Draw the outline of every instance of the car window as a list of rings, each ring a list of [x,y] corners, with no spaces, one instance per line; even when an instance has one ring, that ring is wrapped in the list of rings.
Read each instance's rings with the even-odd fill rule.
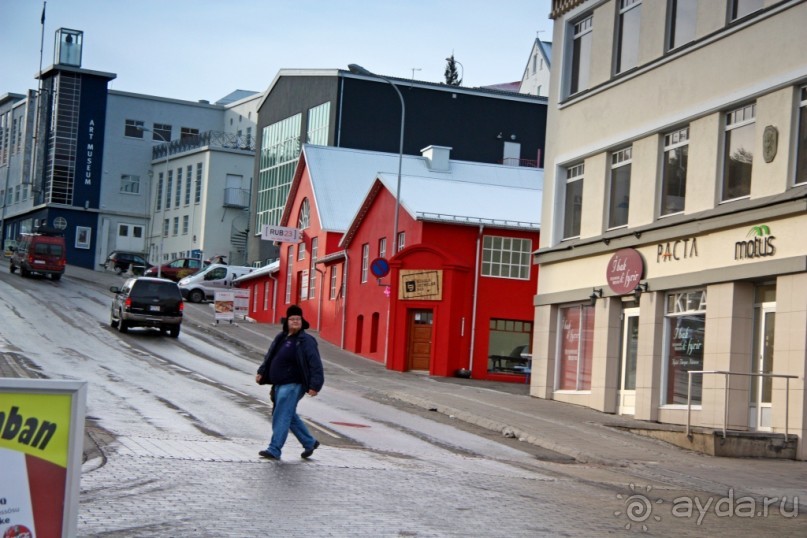
[[[130,296],[136,298],[156,297],[171,298],[182,298],[179,289],[176,284],[165,282],[139,281],[133,288]]]
[[[40,243],[35,244],[34,252],[37,254],[42,255],[61,256],[63,251],[62,246],[58,244]]]
[[[188,260],[188,265],[186,265],[190,268],[197,269],[201,267],[201,261],[197,259],[191,259],[193,260]]]

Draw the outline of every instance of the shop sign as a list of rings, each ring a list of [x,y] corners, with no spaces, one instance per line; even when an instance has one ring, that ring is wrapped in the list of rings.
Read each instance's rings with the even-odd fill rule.
[[[399,300],[433,300],[437,301],[442,300],[442,284],[443,270],[401,270],[399,278]]]
[[[644,262],[639,252],[631,248],[618,250],[611,258],[607,266],[606,276],[609,288],[617,295],[623,295],[634,291],[638,285],[643,275],[644,269]]]
[[[678,261],[682,259],[690,258],[698,256],[697,239],[693,237],[657,244],[657,263],[672,261]]]
[[[296,228],[277,226],[263,225],[260,239],[274,242],[297,243],[302,242],[302,231]]]
[[[771,233],[769,226],[763,224],[754,226],[747,232],[746,237],[751,239],[736,242],[734,250],[734,259],[737,260],[749,259],[772,256],[776,254],[776,248],[774,244],[775,237]]]

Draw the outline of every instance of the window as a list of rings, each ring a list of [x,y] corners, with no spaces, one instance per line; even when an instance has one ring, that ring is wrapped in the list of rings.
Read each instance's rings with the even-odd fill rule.
[[[681,46],[694,40],[696,29],[698,0],[670,0],[668,7],[668,39],[667,48],[670,50]]]
[[[300,260],[304,260],[305,258],[306,247],[304,242],[300,242],[298,248],[298,255],[297,259]]]
[[[139,194],[140,190],[140,176],[125,174],[121,176],[121,183],[120,192],[128,194]]]
[[[287,304],[291,302],[292,286],[293,257],[293,245],[289,245],[287,249],[287,267],[286,278],[285,301]]]
[[[584,164],[581,163],[566,169],[566,182],[564,208],[563,239],[568,239],[580,236],[582,212],[583,184],[584,172]]]
[[[173,186],[173,170],[169,169],[167,172],[167,186],[165,196],[165,208],[170,210],[171,206],[171,197]]]
[[[194,203],[199,204],[201,199],[202,177],[202,163],[198,163],[196,169],[196,183],[195,188]]]
[[[524,373],[529,364],[529,359],[521,355],[530,353],[530,342],[532,327],[532,323],[527,321],[500,319],[490,319],[489,328],[488,361],[488,371],[506,373]]]
[[[609,216],[608,227],[613,228],[627,225],[629,211],[632,149],[629,147],[615,152],[611,154],[611,175],[609,199]]]
[[[807,183],[807,86],[801,89],[801,99],[799,111],[799,120],[797,144],[797,154],[796,173],[795,184],[802,184]]]
[[[333,265],[330,269],[330,299],[332,300],[336,299],[337,295],[338,285],[338,280],[337,267]]]
[[[152,139],[155,141],[167,142],[171,140],[171,134],[172,126],[168,124],[162,124],[154,123],[153,126]]]
[[[307,198],[302,201],[298,218],[298,223],[297,227],[302,230],[308,228],[310,223],[310,206],[309,202]]]
[[[309,299],[315,298],[316,278],[317,276],[316,265],[318,253],[318,238],[314,236],[311,240],[311,249],[309,277],[309,291],[308,295]]]
[[[182,177],[182,167],[176,169],[176,187],[174,205],[175,207],[179,208],[181,204],[181,199]]]
[[[169,233],[169,225],[170,227],[169,219],[164,219],[163,222],[163,237],[167,237]]]
[[[398,243],[396,252],[400,252],[405,246],[405,232],[399,232],[398,235]]]
[[[379,239],[378,246],[379,258],[386,258],[386,238],[384,237]]]
[[[482,264],[482,276],[521,279],[529,279],[530,273],[531,240],[526,239],[496,236],[484,236],[483,241]]]
[[[560,354],[558,360],[558,390],[567,390],[578,391],[591,389],[591,380],[595,307],[588,305],[578,305],[560,309],[560,325],[558,333],[561,340],[558,347]]]
[[[729,0],[730,16],[730,20],[733,21],[750,14],[763,8],[764,0]]]
[[[330,101],[309,109],[308,113],[307,136],[307,142],[311,144],[323,145],[327,145],[328,141],[328,133],[330,110]]]
[[[589,16],[573,25],[572,47],[571,54],[571,66],[569,72],[569,94],[571,95],[588,88],[592,43],[593,16]]]
[[[256,200],[256,213],[255,230],[261,230],[264,224],[278,225],[284,209],[300,152],[301,146],[300,142],[302,118],[301,113],[267,126],[263,130],[261,140],[261,146],[258,157],[259,166],[258,185]]]
[[[726,128],[724,148],[724,163],[722,193],[722,201],[730,200],[748,196],[750,194],[754,139],[755,133],[755,103],[737,109],[726,114]]]
[[[125,122],[124,136],[134,138],[143,138],[143,132],[144,122],[136,120],[126,119]]]
[[[706,300],[706,290],[694,290],[696,291],[675,292],[667,295],[665,320],[666,342],[666,387],[663,404],[687,404],[688,370],[703,370]],[[693,404],[700,405],[702,389],[702,375],[693,375],[691,400]]]
[[[173,236],[177,236],[179,232],[179,217],[174,217],[173,220]]]
[[[184,205],[186,206],[190,205],[190,199],[192,187],[191,182],[192,184],[192,180],[193,166],[188,164],[186,171],[185,184],[185,192]]]
[[[161,171],[158,175],[158,184],[156,196],[155,211],[160,211],[162,208],[163,189],[164,183],[163,173]]]
[[[180,139],[182,142],[191,143],[198,141],[199,137],[199,130],[195,128],[181,127],[180,132]]]
[[[664,135],[664,150],[662,168],[662,180],[660,212],[661,216],[682,212],[685,206],[686,182],[688,154],[688,139],[689,131],[688,127]]]
[[[189,231],[189,215],[185,215],[181,218],[183,219],[182,224],[182,233],[183,235],[187,235]]]
[[[19,203],[21,198],[21,185],[17,185],[15,188],[14,199],[14,203]]]
[[[369,244],[366,243],[362,245],[361,271],[361,282],[363,283],[367,282],[368,278],[369,258]]]
[[[639,41],[641,17],[641,0],[619,0],[619,10],[617,34],[617,44],[615,68],[615,73],[620,73],[634,67],[638,64],[639,48]]]

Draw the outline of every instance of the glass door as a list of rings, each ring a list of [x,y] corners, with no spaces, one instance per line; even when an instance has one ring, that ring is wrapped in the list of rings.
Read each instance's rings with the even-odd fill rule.
[[[639,308],[632,308],[623,310],[621,358],[620,363],[618,398],[618,413],[622,415],[635,415],[635,400],[636,372],[638,348],[639,318]]]
[[[772,373],[774,361],[775,311],[775,303],[763,303],[757,310],[755,333],[755,340],[752,373]],[[771,411],[772,377],[754,376],[751,380],[751,399],[749,413],[749,425],[752,430],[761,431],[771,431]]]

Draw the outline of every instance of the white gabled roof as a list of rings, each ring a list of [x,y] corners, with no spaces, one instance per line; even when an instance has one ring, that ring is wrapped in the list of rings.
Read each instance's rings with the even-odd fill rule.
[[[401,204],[415,216],[417,212],[483,219],[498,219],[508,214],[507,220],[526,222],[536,225],[540,222],[541,194],[543,183],[543,169],[451,160],[447,171],[430,170],[423,156],[404,155],[401,161]],[[394,195],[396,191],[399,154],[325,146],[304,145],[303,150],[311,181],[320,222],[323,230],[343,232],[350,226],[376,178],[380,178]]]
[[[242,282],[274,273],[279,271],[280,261],[276,260],[271,263],[257,269],[249,273],[233,279],[233,282],[236,283]]]

